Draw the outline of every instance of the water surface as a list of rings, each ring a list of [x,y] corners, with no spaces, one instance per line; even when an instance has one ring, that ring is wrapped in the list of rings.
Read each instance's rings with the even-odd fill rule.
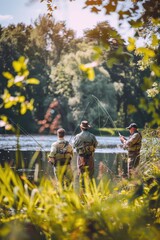
[[[22,135],[18,138],[14,135],[4,135],[0,134],[0,164],[3,165],[7,162],[12,166],[16,163],[17,169],[20,172],[27,171],[33,175],[32,170],[34,172],[35,164],[38,163],[40,171],[48,168],[47,154],[48,154],[50,150],[51,144],[57,140],[57,135]],[[126,152],[122,147],[120,142],[119,137],[108,137],[102,136],[104,137],[97,136],[98,143],[98,147],[96,148],[95,157],[95,169],[96,175],[98,175],[99,163],[102,162],[107,166],[109,171],[117,173],[118,164],[120,156],[125,156]],[[73,169],[76,169],[76,152],[74,155],[72,163]],[[73,138],[72,136],[67,136],[64,138],[72,144]],[[31,160],[34,163],[31,169],[30,165]]]

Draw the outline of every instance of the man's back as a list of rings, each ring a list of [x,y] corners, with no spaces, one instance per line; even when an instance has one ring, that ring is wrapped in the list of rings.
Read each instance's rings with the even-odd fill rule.
[[[87,130],[91,127],[90,126],[88,123],[88,121],[82,121],[80,125],[81,133],[77,134],[74,139],[73,146],[76,150],[77,154],[77,156],[78,173],[81,174],[82,174],[87,171],[89,175],[90,178],[92,178],[94,173],[94,155],[95,149],[98,143],[95,136]]]
[[[76,135],[74,141],[74,143],[73,147],[77,148],[82,147],[86,144],[88,143],[88,145],[93,145],[95,148],[97,145],[97,141],[94,135],[88,131],[82,131],[82,132]]]

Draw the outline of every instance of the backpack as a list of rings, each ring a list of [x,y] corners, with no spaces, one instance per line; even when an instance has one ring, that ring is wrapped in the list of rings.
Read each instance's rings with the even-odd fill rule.
[[[71,146],[68,141],[62,141],[64,142],[59,142],[56,144],[56,148],[57,150],[55,156],[55,160],[56,164],[59,163],[60,165],[64,165],[65,163],[69,164],[72,157],[72,150]]]

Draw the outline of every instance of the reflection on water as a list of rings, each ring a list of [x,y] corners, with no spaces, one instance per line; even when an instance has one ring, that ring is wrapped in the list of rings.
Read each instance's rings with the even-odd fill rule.
[[[26,172],[28,177],[32,177],[35,169],[35,166],[39,165],[39,174],[48,174],[53,175],[52,166],[48,164],[47,157],[48,152],[50,151],[50,147],[52,142],[56,141],[57,137],[55,135],[51,136],[38,136],[40,135],[32,136],[20,136],[17,142],[17,137],[13,135],[0,135],[0,163],[3,167],[6,162],[9,163],[11,167],[16,166],[17,171],[20,173]],[[111,174],[118,174],[117,170],[119,166],[119,162],[121,163],[127,152],[123,150],[120,143],[119,137],[97,137],[98,143],[98,147],[95,154],[95,176],[97,177],[99,174],[99,170],[102,162],[107,167],[105,171]],[[76,170],[76,152],[72,162],[72,167],[75,172]],[[66,139],[72,143],[72,136],[66,136]]]
[[[14,135],[0,135],[0,149],[7,150],[16,150],[17,148],[17,144],[21,145],[20,146],[21,151],[35,151],[40,149],[41,150],[46,152],[50,150],[51,143],[57,140],[57,137],[54,135],[30,135],[24,136],[26,135],[22,135],[18,138]],[[97,136],[98,144],[98,148],[97,146],[96,152],[115,153],[124,152],[124,151],[121,146],[121,141],[120,143],[119,137],[101,137]],[[66,136],[66,140],[68,140],[72,145],[73,137],[74,136]]]

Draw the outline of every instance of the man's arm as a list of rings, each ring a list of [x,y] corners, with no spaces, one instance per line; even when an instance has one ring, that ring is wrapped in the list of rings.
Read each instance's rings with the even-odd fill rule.
[[[141,137],[139,133],[134,133],[125,143],[126,146],[129,147],[133,146],[134,145],[139,141],[140,137]]]
[[[124,136],[120,135],[120,139],[122,143],[125,143],[127,140]]]
[[[55,161],[56,147],[54,143],[53,143],[51,147],[50,152],[48,155],[48,162],[51,162],[53,165]]]

